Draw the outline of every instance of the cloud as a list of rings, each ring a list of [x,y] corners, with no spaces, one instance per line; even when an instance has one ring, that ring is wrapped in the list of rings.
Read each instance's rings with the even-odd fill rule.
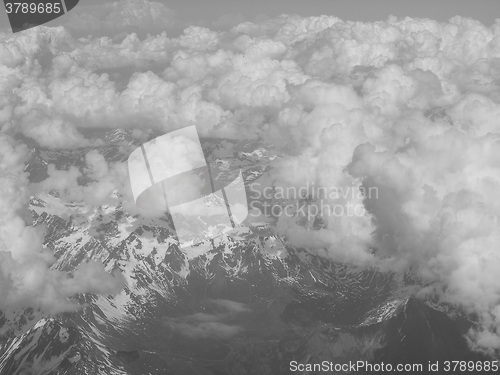
[[[68,149],[88,146],[92,143],[84,137],[73,124],[65,121],[61,118],[54,117],[48,118],[42,115],[37,115],[35,111],[33,111],[23,118],[21,124],[22,130],[22,134],[36,141],[41,146],[54,149]]]
[[[202,50],[213,49],[218,45],[219,39],[217,33],[207,28],[194,26],[190,26],[185,29],[179,39],[179,43],[181,47],[185,48],[190,49]]]
[[[1,123],[2,133],[22,134],[49,148],[87,146],[86,130],[96,128],[129,128],[148,135],[151,128],[164,133],[196,123],[201,136],[266,141],[274,144],[285,157],[276,160],[263,184],[299,188],[305,185],[349,190],[376,188],[379,195],[365,199],[358,196],[310,200],[310,206],[333,205],[346,209],[353,205],[363,205],[365,215],[281,216],[275,222],[276,230],[297,246],[305,246],[331,259],[401,271],[410,269],[431,285],[422,292],[461,307],[478,317],[480,326],[468,335],[474,348],[500,351],[500,290],[494,278],[499,267],[497,221],[500,213],[499,134],[497,123],[500,105],[500,24],[487,27],[474,20],[458,17],[446,22],[408,18],[366,23],[346,21],[327,16],[303,18],[289,15],[241,23],[229,29],[187,28],[177,37],[164,34],[143,36],[147,30],[165,29],[157,13],[169,22],[173,14],[160,4],[141,0],[95,6],[86,10],[85,26],[115,36],[78,38],[71,34],[85,24],[75,21],[75,29],[41,27],[0,38]],[[95,151],[86,156],[85,167],[60,171],[50,166],[48,180],[30,187],[22,173],[26,150],[14,141],[7,141],[9,151],[4,153],[6,170],[2,187],[9,201],[2,209],[6,212],[4,248],[10,251],[5,272],[25,263],[14,256],[15,240],[34,235],[16,213],[26,204],[26,191],[56,191],[67,199],[78,199],[97,205],[106,200],[117,188],[130,202],[131,198],[124,163],[107,163]],[[201,332],[224,331],[223,322],[212,316],[211,327],[202,326],[201,318],[191,317]],[[49,264],[50,254],[38,255],[40,265]],[[19,253],[33,253],[25,243]],[[119,19],[127,26],[120,30]]]
[[[71,310],[77,308],[68,298],[80,293],[116,293],[123,285],[123,281],[120,275],[111,275],[107,273],[102,265],[95,262],[80,265],[71,276],[64,272],[50,268],[55,259],[49,250],[43,248],[44,232],[38,228],[33,228],[30,223],[25,223],[23,212],[26,208],[29,197],[28,181],[27,176],[24,172],[24,163],[29,156],[27,147],[17,142],[11,137],[0,133],[0,211],[0,306],[2,310],[15,309],[21,307],[35,307],[49,313]],[[58,187],[67,187],[67,182],[76,176],[76,172],[71,171],[67,173],[71,178],[62,178]],[[51,174],[58,173],[52,170]]]
[[[209,315],[200,313],[191,316],[185,321],[167,323],[167,326],[174,331],[191,338],[208,338],[229,339],[239,334],[242,330],[239,326],[222,323],[214,320],[219,318]]]
[[[213,313],[196,313],[179,318],[165,318],[163,323],[170,329],[180,335],[195,339],[198,338],[207,338],[230,339],[243,332],[243,327],[234,323],[236,317],[250,310],[243,304],[238,302],[227,300],[222,300],[209,300],[207,304],[208,309]]]
[[[246,17],[242,14],[240,13],[236,13],[238,14],[225,14],[221,16],[214,21],[212,23],[215,28],[219,28],[225,30],[231,27],[233,27],[246,21]]]
[[[79,264],[76,269],[72,272],[71,276],[63,285],[62,292],[67,295],[73,295],[77,293],[81,293],[81,290],[85,290],[87,293],[106,294],[117,294],[124,288],[125,284],[124,277],[119,272],[115,272],[112,274],[106,272],[102,263],[90,260],[89,262]]]
[[[177,13],[160,2],[145,0],[120,0],[97,5],[83,5],[75,8],[71,12],[65,26],[73,31],[87,35],[89,34],[131,31],[156,31],[160,30],[171,29],[178,26]]]
[[[128,182],[129,180],[126,163],[119,162],[109,163],[105,160],[104,156],[95,150],[90,150],[85,156],[85,164],[83,167],[71,166],[66,169],[57,169],[54,164],[49,164],[47,168],[48,177],[41,182],[32,184],[29,187],[30,194],[35,195],[45,192],[50,192],[55,194],[66,201],[77,201],[84,202],[92,206],[114,202],[112,195],[116,190],[126,197],[132,197]]]

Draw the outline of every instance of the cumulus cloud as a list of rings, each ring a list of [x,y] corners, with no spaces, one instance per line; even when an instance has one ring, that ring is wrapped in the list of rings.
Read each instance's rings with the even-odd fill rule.
[[[121,0],[119,1],[108,2],[97,5],[84,5],[74,8],[70,14],[68,20],[65,24],[70,30],[87,35],[95,33],[100,33],[104,34],[114,32],[148,31],[148,32],[168,29],[172,29],[178,26],[178,21],[176,16],[176,12],[166,6],[160,2],[145,0]]]
[[[494,277],[500,265],[498,229],[500,179],[499,175],[500,24],[487,27],[476,21],[458,17],[444,23],[424,19],[396,18],[370,23],[345,21],[329,16],[303,18],[285,15],[272,19],[241,23],[224,31],[189,26],[176,38],[161,34],[144,37],[135,28],[151,21],[152,31],[161,26],[153,14],[164,14],[167,20],[172,15],[157,3],[131,0],[121,10],[117,3],[102,5],[106,11],[87,18],[90,27],[105,28],[108,20],[116,35],[119,17],[125,20],[127,35],[78,39],[64,28],[36,28],[0,38],[1,124],[4,133],[22,134],[49,148],[89,145],[83,130],[97,128],[127,128],[146,133],[152,128],[163,133],[196,123],[200,136],[266,141],[275,145],[285,156],[275,161],[269,175],[260,181],[265,186],[300,188],[307,185],[354,191],[361,188],[376,188],[377,196],[346,195],[339,198],[308,199],[309,206],[334,205],[344,209],[361,204],[365,211],[363,215],[319,215],[276,218],[275,227],[292,245],[305,246],[332,259],[398,271],[411,269],[432,286],[422,291],[463,308],[479,317],[479,326],[468,335],[474,347],[486,350],[500,350],[500,290]],[[86,156],[84,168],[72,168],[62,171],[50,166],[48,180],[29,187],[22,174],[23,158],[5,154],[15,171],[2,187],[7,190],[58,191],[63,197],[99,204],[117,188],[130,200],[126,169],[121,163],[107,163],[94,151]],[[9,192],[11,199],[4,209],[14,219],[26,200]],[[7,220],[5,233],[32,232],[18,220]],[[5,234],[5,249],[12,249],[15,241]]]
[[[112,194],[118,190],[125,196],[129,197],[131,194],[128,184],[128,176],[126,164],[121,162],[109,163],[105,160],[104,156],[96,150],[91,150],[85,156],[85,164],[83,167],[71,166],[66,169],[59,169],[53,164],[47,165],[47,171],[48,177],[41,182],[32,184],[28,187],[31,194],[36,195],[45,192],[50,192],[55,194],[66,201],[75,201],[84,202],[92,206],[96,206],[107,202],[110,203],[114,201]]]
[[[59,118],[55,117],[49,118],[43,116],[38,116],[34,110],[26,116],[22,118],[21,123],[22,134],[36,141],[41,146],[56,149],[65,149],[89,146],[91,144],[78,130],[74,125]]]
[[[24,172],[24,163],[29,155],[26,146],[18,143],[11,137],[5,134],[0,134],[0,180],[1,194],[0,211],[0,309],[7,309],[25,307],[36,307],[50,313],[71,310],[77,307],[67,299],[79,293],[117,293],[123,286],[123,278],[119,275],[110,275],[104,269],[103,265],[93,261],[79,266],[74,272],[73,276],[50,267],[56,261],[50,251],[42,248],[44,233],[38,228],[33,228],[30,223],[25,223],[23,212],[26,208],[29,197],[28,181],[27,176]]]
[[[165,318],[163,323],[170,329],[180,335],[195,339],[198,338],[208,338],[229,339],[234,337],[241,333],[243,329],[240,325],[235,324],[235,320],[242,314],[250,310],[243,304],[238,302],[227,300],[222,300],[208,300],[207,307],[210,313],[204,312],[196,313],[179,318]]]

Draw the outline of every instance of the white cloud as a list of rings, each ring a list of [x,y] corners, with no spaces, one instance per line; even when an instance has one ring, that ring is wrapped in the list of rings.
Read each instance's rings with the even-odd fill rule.
[[[74,39],[64,28],[37,28],[12,36],[2,36],[0,46],[0,78],[2,94],[1,126],[4,132],[20,132],[48,147],[85,144],[82,128],[137,128],[145,134],[152,128],[165,132],[196,123],[202,136],[266,140],[275,143],[288,156],[274,163],[268,184],[299,187],[314,182],[320,186],[347,188],[361,184],[378,188],[379,197],[366,201],[367,216],[330,218],[320,229],[313,229],[310,221],[281,218],[276,228],[295,244],[313,247],[327,257],[363,264],[371,262],[393,270],[411,267],[434,286],[430,292],[479,316],[481,328],[469,334],[473,344],[485,349],[500,350],[499,316],[500,290],[494,277],[500,265],[496,224],[500,214],[499,141],[500,23],[487,27],[473,20],[457,17],[443,24],[432,20],[396,19],[373,23],[351,22],[325,16],[305,18],[287,16],[242,23],[224,32],[189,26],[178,38],[161,35],[141,37],[147,20],[153,31],[162,26],[153,8],[168,19],[173,15],[160,3],[130,0],[122,9],[114,2],[84,19],[97,30],[109,27],[116,34],[121,19],[128,34],[113,38]],[[131,197],[123,164],[107,164],[97,153],[89,154],[85,170],[50,171],[48,180],[30,189],[58,189],[65,197],[100,204],[116,188]],[[10,202],[1,208],[11,220],[4,222],[3,245],[12,254],[4,258],[10,269],[20,270],[13,249],[15,242],[31,234],[16,213],[26,202],[21,193],[29,187],[22,173],[24,151],[12,145],[3,155],[6,171],[2,188]],[[34,286],[39,274],[27,268],[26,285]],[[77,185],[79,173],[86,173],[93,180],[85,186]],[[343,205],[363,203],[360,199],[347,198],[337,202]],[[114,72],[127,67],[138,70],[128,75]]]
[[[240,315],[250,310],[243,304],[238,302],[227,300],[209,300],[207,304],[208,312],[201,313],[196,313],[179,318],[165,318],[163,322],[169,329],[176,333],[193,339],[200,338],[208,338],[229,339],[234,337],[243,332],[243,328],[231,322]]]
[[[75,8],[69,14],[68,20],[65,24],[66,27],[75,32],[87,34],[144,30],[149,32],[174,28],[178,26],[177,13],[160,2],[145,0],[121,0],[95,5],[83,5]]]
[[[38,228],[33,228],[30,223],[25,223],[23,219],[23,211],[26,207],[29,196],[27,175],[23,171],[23,165],[28,156],[28,151],[25,145],[21,145],[5,134],[0,134],[0,212],[0,309],[13,309],[21,307],[36,307],[50,313],[74,309],[77,307],[67,299],[78,293],[90,292],[95,293],[115,293],[123,283],[120,275],[111,276],[100,266],[93,262],[81,265],[75,272],[72,278],[67,273],[56,270],[50,268],[55,259],[49,251],[42,248],[44,233]],[[71,170],[65,178],[53,178],[51,188],[65,188],[73,183],[77,173]],[[54,177],[58,172],[52,169],[49,173]],[[91,272],[92,279],[88,278],[87,272]]]

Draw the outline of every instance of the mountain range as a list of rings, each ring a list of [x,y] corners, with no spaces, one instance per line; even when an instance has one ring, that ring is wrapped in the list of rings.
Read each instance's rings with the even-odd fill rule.
[[[415,296],[422,283],[409,271],[402,274],[381,271],[373,267],[359,267],[327,259],[308,249],[291,246],[266,223],[236,229],[227,234],[186,249],[179,248],[175,240],[172,221],[168,214],[155,219],[127,212],[118,193],[114,195],[114,203],[95,207],[78,202],[68,202],[51,192],[31,197],[29,208],[34,226],[46,226],[44,247],[53,251],[56,260],[51,268],[71,272],[81,263],[91,260],[101,261],[108,272],[119,271],[125,279],[125,288],[117,295],[80,294],[72,298],[81,307],[75,311],[49,315],[30,306],[0,313],[0,375],[31,374],[103,374],[242,375],[291,374],[290,362],[305,363],[364,361],[372,363],[424,363],[448,360],[481,360],[486,358],[470,350],[463,335],[474,323],[466,315],[452,307],[419,299]],[[103,140],[102,145],[72,150],[50,150],[31,144],[31,157],[25,168],[34,184],[46,178],[48,165],[54,164],[57,169],[83,166],[85,153],[96,149],[110,162],[125,162],[128,150],[138,145],[128,131],[117,130],[95,135]],[[229,177],[230,171],[242,169],[246,185],[266,174],[273,159],[281,157],[271,146],[250,142],[237,143],[232,154],[223,154],[220,140],[203,140],[204,149],[210,154],[219,184]]]

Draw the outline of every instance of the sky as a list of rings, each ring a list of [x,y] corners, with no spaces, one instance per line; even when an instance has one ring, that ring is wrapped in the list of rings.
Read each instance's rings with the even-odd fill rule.
[[[214,28],[219,28],[245,21],[263,17],[273,17],[284,13],[305,16],[329,15],[338,17],[344,20],[361,21],[370,21],[385,20],[389,16],[406,17],[429,18],[441,21],[446,21],[455,16],[471,17],[487,25],[491,25],[500,15],[498,0],[421,0],[417,1],[409,0],[254,0],[250,1],[236,0],[172,0],[159,2],[177,13],[177,17],[180,23],[176,29],[178,33],[184,26],[196,24]],[[113,1],[81,0],[77,7],[80,12],[87,6],[109,3]],[[8,27],[6,13],[2,12],[0,16],[0,28]],[[64,17],[49,23],[52,25],[65,24]]]
[[[373,21],[378,20],[385,20],[389,15],[431,18],[444,21],[456,15],[471,17],[479,20],[484,23],[491,24],[496,18],[500,18],[499,5],[497,0],[486,0],[473,1],[465,0],[421,0],[417,1],[411,0],[254,0],[250,1],[236,0],[220,0],[210,1],[208,6],[206,0],[173,0],[164,3],[169,7],[177,11],[181,17],[190,20],[215,20],[225,14],[240,14],[249,19],[260,15],[275,16],[283,13],[296,14],[301,16],[326,15],[332,15],[345,20]]]

